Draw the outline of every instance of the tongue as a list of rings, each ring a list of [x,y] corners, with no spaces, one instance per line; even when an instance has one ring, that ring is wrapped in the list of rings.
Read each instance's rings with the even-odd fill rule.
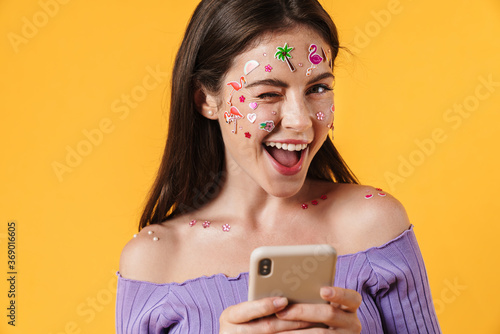
[[[268,151],[273,158],[279,163],[284,166],[288,167],[292,167],[298,163],[299,159],[297,152],[298,151],[291,151],[275,148],[277,147],[268,147]]]

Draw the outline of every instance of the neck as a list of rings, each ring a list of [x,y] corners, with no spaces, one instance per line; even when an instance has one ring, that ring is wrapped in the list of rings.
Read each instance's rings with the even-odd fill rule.
[[[212,217],[226,218],[243,222],[257,228],[262,225],[268,227],[281,222],[286,215],[295,213],[301,210],[301,203],[309,200],[312,181],[306,179],[304,183],[297,193],[287,197],[279,197],[270,194],[252,179],[248,174],[235,164],[227,163],[226,174],[226,178],[218,195],[199,213]]]

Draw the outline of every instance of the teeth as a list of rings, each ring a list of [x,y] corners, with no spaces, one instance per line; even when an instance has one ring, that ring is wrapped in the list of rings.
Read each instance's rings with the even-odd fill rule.
[[[291,144],[275,142],[266,142],[265,145],[268,146],[272,147],[276,147],[280,149],[291,151],[300,151],[305,149],[308,145],[309,144]]]

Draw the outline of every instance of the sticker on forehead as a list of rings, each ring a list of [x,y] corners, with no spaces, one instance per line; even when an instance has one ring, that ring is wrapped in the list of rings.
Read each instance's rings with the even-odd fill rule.
[[[328,53],[328,62],[329,66],[331,69],[332,71],[333,69],[333,59],[331,55],[331,51],[329,48]]]
[[[312,66],[307,69],[306,75],[309,76],[311,75],[313,69],[318,67],[316,66],[321,63],[323,61],[323,57],[320,56],[317,52],[317,47],[315,44],[311,44],[309,48],[309,52],[308,59],[310,61],[311,65]]]
[[[247,75],[254,70],[260,65],[256,60],[251,60],[247,62],[244,67],[244,74]]]
[[[321,47],[324,60],[325,61],[328,63],[329,67],[333,70],[333,61],[331,57],[331,50],[329,49],[327,53],[323,47],[322,49]]]
[[[290,54],[293,49],[293,47],[289,47],[287,43],[282,47],[277,47],[277,52],[276,52],[274,57],[279,60],[286,62],[291,72],[293,72],[296,70],[294,66],[291,62],[290,59],[292,58],[291,54]]]
[[[274,129],[275,126],[274,121],[270,120],[272,121],[268,121],[258,124],[260,125],[260,129],[265,131],[270,132]]]
[[[321,48],[323,60],[328,62],[328,57],[326,53],[324,48],[322,46]]]

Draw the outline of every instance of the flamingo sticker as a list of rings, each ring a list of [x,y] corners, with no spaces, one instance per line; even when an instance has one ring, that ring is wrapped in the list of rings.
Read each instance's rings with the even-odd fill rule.
[[[244,76],[242,76],[239,82],[235,81],[230,81],[232,82],[227,83],[227,85],[232,87],[233,89],[230,94],[227,104],[231,105],[231,100],[234,92],[237,91],[238,91],[242,88],[245,83],[246,85],[246,80]]]
[[[311,63],[311,67],[308,68],[306,74],[306,76],[310,76],[314,68],[317,68],[317,65],[321,63],[323,61],[323,57],[316,53],[317,51],[317,47],[315,44],[311,44],[309,48],[309,54],[308,58]]]
[[[237,120],[240,119],[244,118],[244,117],[236,107],[232,106],[231,107],[229,112],[225,111],[224,114],[224,116],[226,123],[231,124],[229,123],[234,122],[234,130],[231,131],[236,134],[237,126]]]

